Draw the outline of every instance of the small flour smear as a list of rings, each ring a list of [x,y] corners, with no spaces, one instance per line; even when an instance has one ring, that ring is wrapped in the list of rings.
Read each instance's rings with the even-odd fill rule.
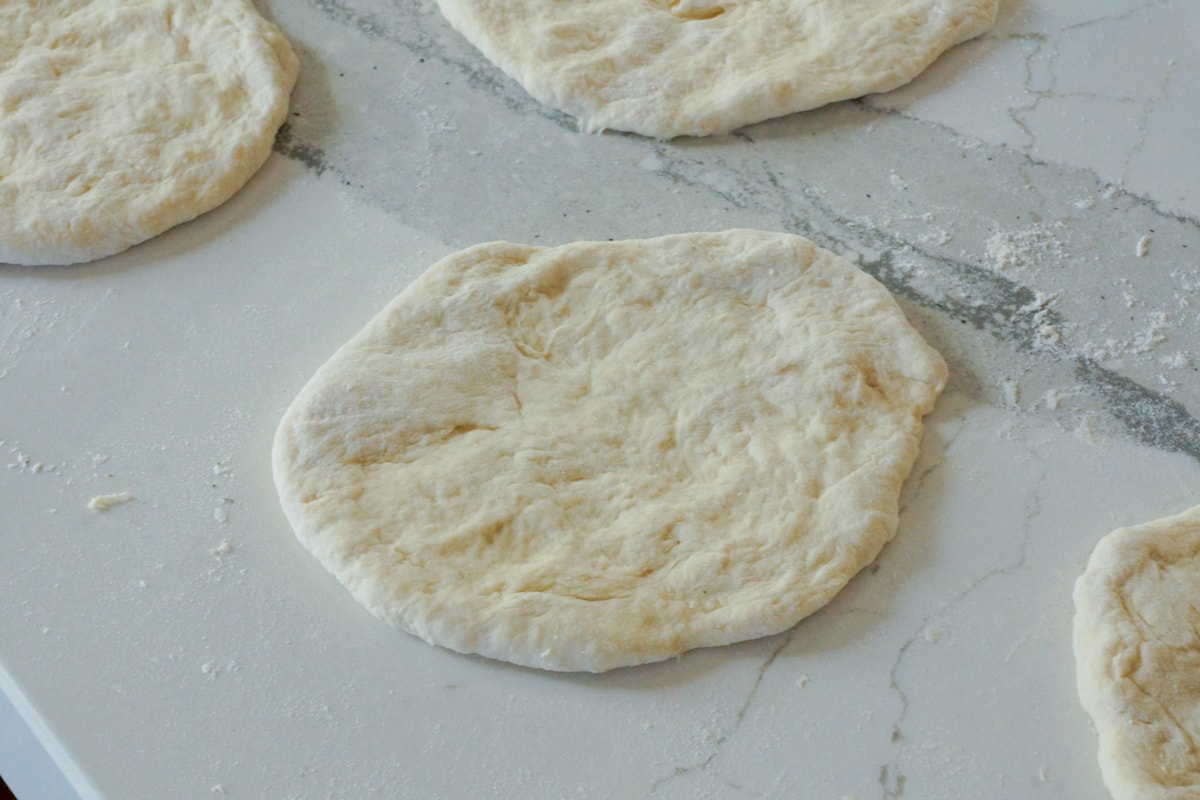
[[[134,499],[133,495],[128,491],[111,494],[94,496],[87,504],[88,508],[95,511],[105,511],[113,507],[127,503]]]
[[[1017,382],[1010,379],[1004,379],[1001,383],[1001,388],[1003,392],[1006,406],[1012,408],[1018,406],[1021,396],[1021,390],[1020,386]]]
[[[1097,447],[1105,445],[1107,441],[1100,425],[1098,415],[1093,412],[1082,414],[1074,431],[1075,436],[1081,441]]]
[[[1061,331],[1053,325],[1045,324],[1038,328],[1038,341],[1043,344],[1053,347],[1058,347],[1062,345],[1063,339]]]
[[[232,554],[234,551],[234,545],[227,539],[209,550],[210,554],[219,558]]]
[[[1137,242],[1135,251],[1138,258],[1144,257],[1148,254],[1151,238],[1149,235],[1143,235]]]

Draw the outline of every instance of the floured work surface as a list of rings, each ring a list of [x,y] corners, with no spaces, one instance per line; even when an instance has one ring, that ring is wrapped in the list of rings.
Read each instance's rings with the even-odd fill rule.
[[[524,0],[499,4],[482,0],[437,0],[443,14],[453,26],[540,102],[577,117],[585,131],[616,129],[662,138],[727,132],[752,123],[875,92],[889,91],[912,80],[944,51],[989,29],[995,21],[998,0],[734,0],[725,3],[708,0],[590,0],[583,2]]]
[[[284,510],[302,542],[376,615],[435,644],[545,669],[598,671],[667,658],[692,648],[729,643],[782,631],[823,606],[896,532],[898,492],[917,454],[923,418],[947,379],[944,362],[910,325],[886,289],[843,259],[797,236],[744,230],[611,243],[577,243],[551,249],[495,242],[455,253],[432,267],[324,364],[287,411],[275,436],[274,471]]]
[[[245,0],[65,0],[54,2],[0,4],[0,207],[0,263],[62,264],[93,260],[119,252],[209,210],[228,199],[262,166],[284,117],[299,65],[285,38]]]
[[[1200,587],[1200,505],[1179,515],[1112,532],[1097,545],[1086,571],[1076,584],[1074,637],[1080,698],[1099,732],[1099,759],[1105,783],[1117,800],[1180,800],[1200,796]]]

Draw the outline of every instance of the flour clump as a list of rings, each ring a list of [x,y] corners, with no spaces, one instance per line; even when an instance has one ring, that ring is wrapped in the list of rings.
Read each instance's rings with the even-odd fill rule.
[[[276,435],[272,465],[283,508],[302,543],[375,615],[434,644],[544,669],[599,671],[669,658],[684,651],[778,633],[822,606],[892,538],[898,522],[898,492],[916,457],[923,421],[947,379],[944,361],[911,327],[887,289],[845,260],[797,236],[746,229],[617,242],[581,242],[552,248],[493,242],[452,254],[430,268],[322,366],[286,412]]]

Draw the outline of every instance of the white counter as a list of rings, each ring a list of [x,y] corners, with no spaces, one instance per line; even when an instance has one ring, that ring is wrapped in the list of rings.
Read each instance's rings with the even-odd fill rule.
[[[1075,696],[1070,591],[1096,540],[1114,527],[1165,516],[1200,502],[1200,7],[1188,0],[1004,1],[996,30],[949,53],[905,89],[751,127],[732,136],[664,143],[627,135],[579,135],[570,120],[535,103],[452,32],[430,4],[379,0],[265,4],[303,59],[291,120],[266,168],[226,206],[128,252],[87,266],[0,270],[0,681],[83,798],[651,797],[978,798],[1103,798],[1093,731]],[[794,231],[844,254],[887,284],[952,368],[953,380],[930,419],[895,541],[824,610],[779,636],[598,676],[551,675],[437,649],[375,621],[298,545],[278,507],[270,473],[270,440],[281,412],[318,365],[424,268],[450,250],[493,239],[547,244],[737,226]],[[135,499],[100,514],[86,507],[92,496],[128,491]]]

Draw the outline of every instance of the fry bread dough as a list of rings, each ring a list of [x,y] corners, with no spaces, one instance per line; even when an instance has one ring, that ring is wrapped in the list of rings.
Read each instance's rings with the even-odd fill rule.
[[[1098,731],[1100,766],[1105,783],[1116,800],[1195,800],[1200,794],[1200,518],[1200,505],[1179,515],[1112,532],[1099,542],[1082,577],[1076,582],[1074,636],[1079,696]]]
[[[747,229],[618,242],[585,242],[550,248],[503,243],[475,246],[436,263],[322,366],[285,413],[276,436],[272,464],[283,508],[303,544],[375,615],[437,645],[545,669],[600,671],[784,631],[826,603],[895,534],[899,491],[917,453],[922,421],[946,381],[945,363],[910,326],[886,289],[846,261],[800,237]]]
[[[752,123],[875,92],[889,91],[910,81],[951,46],[984,33],[995,21],[998,0],[543,0],[438,0],[439,8],[453,26],[540,102],[577,117],[585,131],[623,130],[660,138],[727,132]]]
[[[117,253],[223,203],[256,172],[268,156],[276,131],[284,119],[299,63],[277,28],[260,17],[248,0],[54,0],[50,2],[0,2],[0,224],[0,263],[61,264],[92,260]]]

